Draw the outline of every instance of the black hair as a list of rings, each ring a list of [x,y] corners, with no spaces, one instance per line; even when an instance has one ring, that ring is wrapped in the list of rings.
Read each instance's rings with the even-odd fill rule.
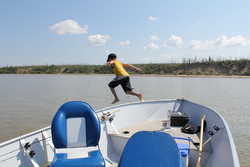
[[[108,55],[107,62],[108,62],[117,58],[116,54],[112,53]]]

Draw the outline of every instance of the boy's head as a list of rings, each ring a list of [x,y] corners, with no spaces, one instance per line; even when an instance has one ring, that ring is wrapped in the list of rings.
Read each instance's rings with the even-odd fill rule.
[[[107,62],[114,60],[117,58],[116,54],[112,53],[108,55]]]

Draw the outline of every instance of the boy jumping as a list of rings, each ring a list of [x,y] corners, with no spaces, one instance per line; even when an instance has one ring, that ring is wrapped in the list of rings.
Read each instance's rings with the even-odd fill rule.
[[[132,91],[132,89],[128,72],[126,71],[124,67],[137,71],[142,71],[141,69],[129,64],[123,64],[119,61],[115,58],[117,58],[116,54],[112,53],[108,55],[107,64],[107,65],[111,66],[112,69],[116,76],[108,85],[114,97],[114,102],[113,100],[112,104],[119,102],[119,99],[116,93],[115,88],[116,87],[119,85],[121,85],[125,93],[130,95],[137,96],[141,102],[142,100],[143,102],[143,95],[139,93]]]

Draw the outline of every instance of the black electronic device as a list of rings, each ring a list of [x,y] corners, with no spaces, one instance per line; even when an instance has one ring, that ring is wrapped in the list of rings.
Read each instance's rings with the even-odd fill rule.
[[[176,127],[182,127],[186,125],[189,121],[189,118],[187,114],[180,112],[175,112],[171,114],[171,126]]]

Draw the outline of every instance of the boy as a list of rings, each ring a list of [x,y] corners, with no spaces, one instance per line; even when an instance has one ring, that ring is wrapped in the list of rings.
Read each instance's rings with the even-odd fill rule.
[[[121,85],[125,93],[130,95],[137,96],[140,101],[143,101],[143,95],[139,93],[132,91],[132,87],[131,87],[129,75],[127,71],[126,71],[124,67],[137,71],[142,71],[141,69],[136,67],[132,65],[127,64],[123,64],[115,58],[117,58],[117,56],[114,53],[108,54],[107,65],[111,66],[112,69],[116,76],[108,85],[114,97],[114,101],[111,103],[114,104],[120,101],[116,93],[115,88],[116,87],[119,85]]]

